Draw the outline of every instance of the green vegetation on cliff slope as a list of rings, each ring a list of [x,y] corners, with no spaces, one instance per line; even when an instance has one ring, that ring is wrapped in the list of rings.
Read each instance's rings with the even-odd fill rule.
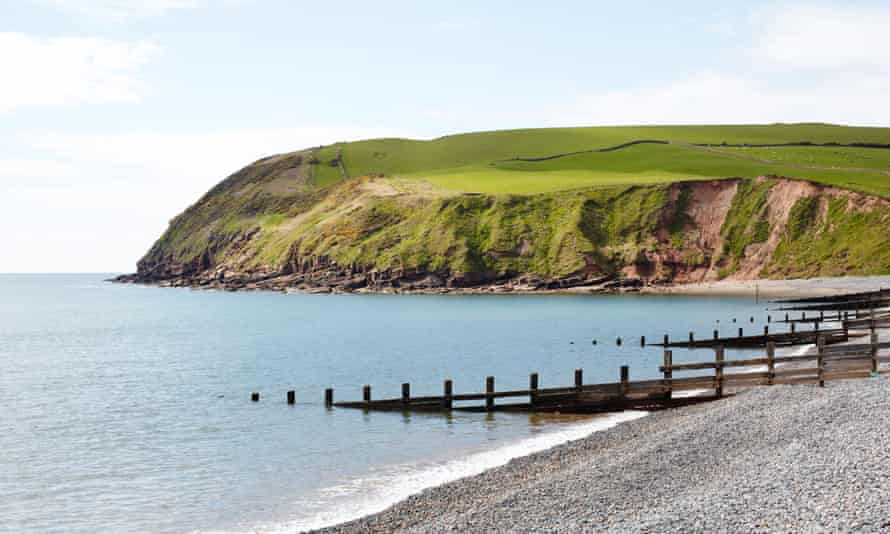
[[[859,274],[890,274],[890,238],[887,231],[890,213],[887,208],[864,211],[853,209],[844,198],[810,198],[799,199],[792,208],[786,235],[775,251],[775,261],[763,272],[765,276],[788,278],[802,278],[816,276],[839,276]]]

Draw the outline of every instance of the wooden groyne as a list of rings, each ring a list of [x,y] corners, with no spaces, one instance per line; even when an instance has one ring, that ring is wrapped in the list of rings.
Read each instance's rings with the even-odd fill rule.
[[[495,378],[490,376],[485,379],[485,392],[456,394],[452,393],[452,380],[446,380],[443,384],[443,395],[411,397],[409,384],[403,384],[401,398],[375,400],[371,398],[371,388],[367,385],[363,387],[363,400],[351,402],[332,402],[328,406],[347,408],[392,411],[434,411],[449,410],[478,412],[493,411],[523,411],[577,413],[591,413],[637,409],[655,410],[713,400],[713,395],[698,397],[672,397],[671,392],[701,389],[706,380],[694,377],[674,381],[670,387],[666,387],[662,380],[630,381],[628,366],[621,366],[617,383],[583,384],[583,369],[576,369],[574,373],[574,384],[570,386],[547,388],[540,388],[538,373],[530,373],[528,389],[499,391],[495,389]],[[505,399],[521,398],[527,402],[499,402]],[[481,401],[475,405],[459,405],[469,401]]]
[[[731,348],[760,348],[772,343],[780,347],[814,344],[819,336],[823,337],[826,344],[834,344],[848,341],[852,337],[862,336],[866,334],[850,333],[848,329],[842,329],[795,331],[780,333],[769,333],[768,326],[765,326],[763,334],[743,336],[743,329],[739,329],[739,335],[734,337],[718,337],[716,330],[712,339],[695,339],[691,332],[688,340],[672,341],[666,335],[662,343],[654,343],[647,345],[668,348],[714,348],[718,347]]]
[[[815,353],[790,356],[775,356],[776,343],[769,342],[763,355],[747,359],[726,360],[724,346],[714,346],[714,360],[674,365],[672,350],[664,350],[664,364],[658,368],[663,378],[637,381],[630,381],[628,366],[621,366],[617,383],[584,384],[582,369],[574,370],[574,385],[541,389],[537,372],[530,375],[528,389],[498,391],[495,387],[495,378],[490,376],[485,379],[485,391],[476,393],[454,393],[452,380],[444,380],[442,395],[413,397],[409,383],[402,384],[402,394],[400,398],[372,399],[370,385],[364,385],[362,401],[334,402],[332,388],[325,391],[325,404],[330,407],[391,411],[427,411],[458,410],[482,412],[487,411],[523,411],[577,413],[593,413],[634,409],[657,410],[719,399],[737,389],[766,385],[816,383],[823,385],[828,381],[873,376],[890,371],[881,369],[881,364],[890,362],[890,356],[880,356],[880,350],[890,348],[890,342],[879,343],[877,333],[872,330],[868,343],[828,346],[829,335],[820,332],[815,338]],[[675,377],[673,373],[712,370],[714,375]],[[525,402],[500,403],[505,399],[522,398]],[[694,396],[675,396],[675,393],[697,392]],[[469,406],[456,404],[472,401],[481,403]]]
[[[808,297],[802,298],[773,300],[772,302],[776,304],[805,304],[828,303],[843,302],[861,300],[878,300],[884,298],[890,298],[890,289],[880,289],[876,291],[869,291],[819,297]]]
[[[775,309],[775,311],[847,311],[870,310],[886,308],[890,307],[890,299],[885,298],[877,300],[853,300],[814,304],[787,306],[783,306]]]

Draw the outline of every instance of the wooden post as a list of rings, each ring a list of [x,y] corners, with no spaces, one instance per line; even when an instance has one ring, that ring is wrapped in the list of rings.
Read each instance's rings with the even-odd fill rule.
[[[804,320],[806,319],[806,312],[802,312],[801,319]]]
[[[371,400],[371,386],[369,385],[364,385],[363,388],[363,401],[368,404],[370,404]]]
[[[764,325],[764,337],[767,338],[768,338],[769,334],[769,327],[768,325]]]
[[[327,388],[326,390],[325,388],[325,397],[324,395],[325,401],[324,399],[325,406],[329,408],[333,406],[333,391],[335,391],[331,388]]]
[[[713,329],[713,339],[715,340],[719,339],[719,331],[715,329],[714,331]]]
[[[622,341],[621,337],[618,337],[616,340],[616,344],[617,346],[621,346],[622,345]]]
[[[771,315],[768,315],[767,318],[767,322],[770,323],[771,323]]]
[[[724,382],[723,375],[724,349],[721,345],[715,348],[715,371],[716,393],[717,398],[722,398],[723,394],[723,386]]]
[[[403,407],[407,407],[410,403],[410,383],[403,383],[401,388],[402,392],[401,395],[401,399]]]
[[[766,346],[767,355],[768,375],[768,385],[773,385],[775,377],[775,342],[768,342]]]
[[[641,336],[640,341],[640,345],[641,347],[645,347],[646,343],[646,338],[645,336]]]
[[[691,330],[689,333],[689,343],[693,343],[694,341],[694,334]]]
[[[260,399],[260,394],[257,392],[252,392],[251,395],[251,401],[254,402],[258,402]]]
[[[495,378],[492,376],[488,376],[486,379],[486,410],[491,412],[494,408],[494,398]]]
[[[794,334],[795,332],[795,323],[792,322],[791,325],[791,333]]]
[[[788,322],[789,320],[789,313],[786,312],[785,315],[785,322]]]
[[[669,344],[669,336],[668,334],[664,334],[663,339],[664,345],[666,348]]]
[[[871,330],[870,341],[871,345],[870,349],[871,363],[871,373],[879,373],[878,350],[878,336],[876,331],[873,329]]]
[[[291,405],[295,404],[295,391],[291,390],[287,392],[287,404]]]
[[[664,364],[663,379],[667,390],[665,394],[665,398],[669,401],[672,397],[672,350],[664,350]]]
[[[754,317],[752,316],[750,316],[750,320],[749,321],[750,323],[754,323]]]
[[[824,321],[824,311],[820,311],[819,321]]]
[[[539,378],[538,373],[531,373],[529,376],[530,403],[534,407],[536,403],[537,392],[539,384]]]
[[[818,332],[820,328],[820,321],[816,320],[814,324],[814,331]]]
[[[620,387],[621,397],[623,398],[627,396],[629,389],[629,367],[625,365],[620,367]]]
[[[574,384],[576,389],[580,392],[581,388],[583,384],[583,369],[575,369],[574,374]]]
[[[741,327],[739,327],[738,332],[738,337],[743,337],[743,328]]]
[[[442,408],[446,410],[451,410],[453,405],[453,384],[451,379],[445,379],[443,385],[443,393]]]
[[[819,335],[817,338],[817,351],[818,359],[817,357],[818,374],[819,386],[824,388],[824,352],[825,340],[823,335]]]

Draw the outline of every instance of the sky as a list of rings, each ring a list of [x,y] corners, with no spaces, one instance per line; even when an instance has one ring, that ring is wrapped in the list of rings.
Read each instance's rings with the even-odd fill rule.
[[[385,136],[428,138],[464,131],[576,125],[816,122],[890,127],[890,5],[886,2],[739,2],[461,1],[444,2],[249,0],[0,0],[0,272],[129,272],[175,216],[221,179],[262,156],[339,141]]]

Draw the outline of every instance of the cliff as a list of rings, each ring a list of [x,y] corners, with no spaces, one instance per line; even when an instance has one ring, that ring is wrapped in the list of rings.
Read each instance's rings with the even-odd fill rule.
[[[585,286],[602,289],[635,288],[643,285],[737,279],[827,276],[851,274],[887,274],[890,270],[890,202],[879,197],[814,182],[769,176],[752,178],[709,179],[639,185],[599,186],[531,194],[471,193],[442,189],[423,181],[373,175],[341,179],[322,187],[312,181],[320,166],[345,174],[343,157],[337,154],[327,161],[319,160],[316,149],[263,159],[224,180],[174,221],[138,264],[138,273],[120,279],[165,285],[234,289],[300,289],[318,291],[442,291],[464,287],[500,291],[538,290]]]

